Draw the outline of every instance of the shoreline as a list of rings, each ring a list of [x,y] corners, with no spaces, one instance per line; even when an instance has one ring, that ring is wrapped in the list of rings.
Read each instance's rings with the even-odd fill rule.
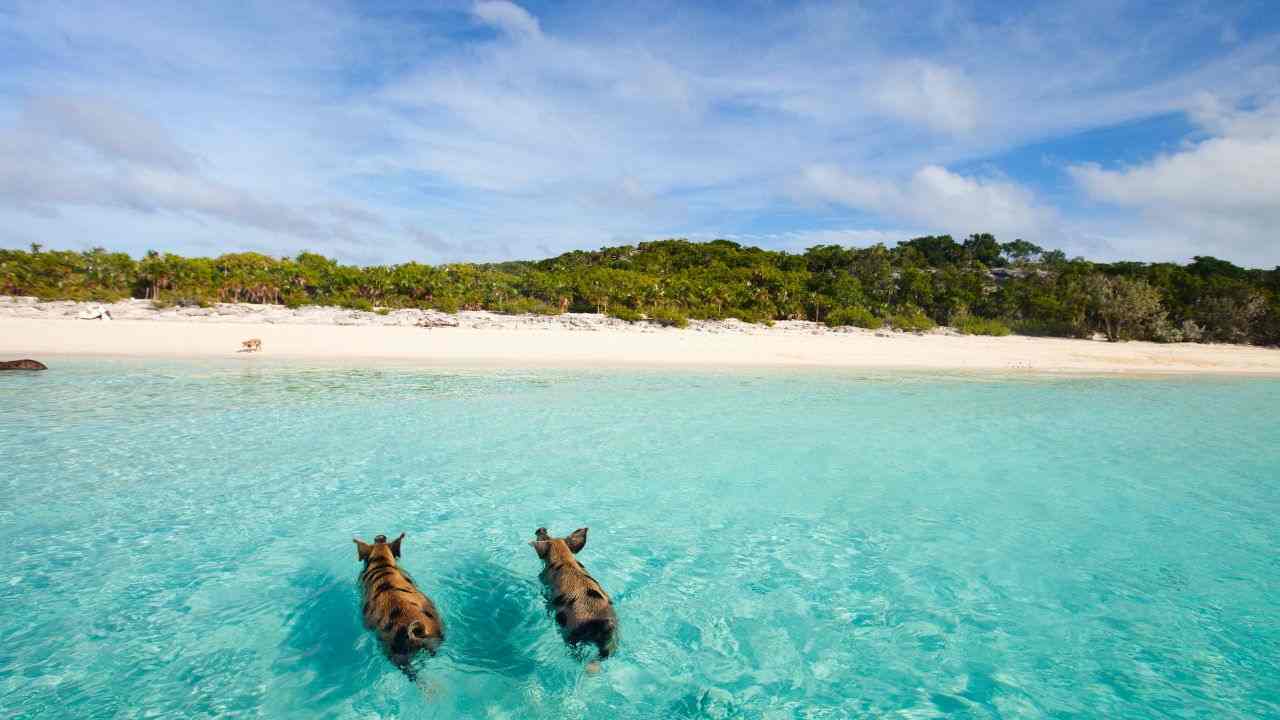
[[[401,310],[383,315],[337,308],[240,305],[154,310],[149,301],[128,301],[104,305],[116,319],[109,321],[75,319],[96,303],[40,302],[25,298],[0,298],[0,359],[78,357],[267,360],[491,368],[770,368],[977,372],[981,373],[1136,376],[1205,375],[1280,377],[1280,349],[1232,345],[1164,344],[1018,336],[997,337],[967,336],[943,328],[923,334],[849,328],[832,329],[805,321],[781,321],[770,327],[733,321],[691,321],[687,329],[665,328],[595,315],[513,316],[474,311],[450,315],[433,311]],[[239,352],[241,340],[261,338],[261,353]]]

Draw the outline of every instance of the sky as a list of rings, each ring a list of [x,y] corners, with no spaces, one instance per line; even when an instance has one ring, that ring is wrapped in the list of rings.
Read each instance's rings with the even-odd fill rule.
[[[80,2],[0,0],[0,247],[105,248],[139,254],[151,249],[198,256],[250,250],[286,257],[308,249],[359,264],[523,259],[669,237],[719,238],[790,252],[827,243],[860,246],[930,234],[992,233],[1099,260],[1181,261],[1205,253],[1257,268],[1280,265],[1280,3],[1274,0],[1010,2],[663,2],[356,1]]]

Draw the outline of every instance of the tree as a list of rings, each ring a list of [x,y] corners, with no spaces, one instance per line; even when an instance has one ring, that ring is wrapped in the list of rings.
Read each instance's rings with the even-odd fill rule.
[[[1157,291],[1144,281],[1123,277],[1110,277],[1095,272],[1086,279],[1091,309],[1102,326],[1107,338],[1111,342],[1149,336],[1152,327],[1165,318]]]
[[[1021,239],[1017,239],[1011,242],[1000,244],[1001,254],[1015,264],[1023,264],[1033,262],[1038,259],[1045,253],[1045,249],[1033,243]]]
[[[897,248],[903,256],[917,251],[930,267],[939,267],[962,263],[965,259],[965,247],[955,242],[949,234],[939,236],[926,236],[914,238],[900,243]]]
[[[1222,342],[1247,343],[1253,335],[1254,325],[1264,317],[1268,310],[1268,303],[1264,293],[1243,283],[1220,278],[1213,282],[1194,307],[1195,321],[1204,328],[1206,340]]]
[[[964,241],[964,249],[970,257],[988,267],[999,267],[1005,264],[1001,256],[1001,247],[994,236],[988,233],[972,234]]]

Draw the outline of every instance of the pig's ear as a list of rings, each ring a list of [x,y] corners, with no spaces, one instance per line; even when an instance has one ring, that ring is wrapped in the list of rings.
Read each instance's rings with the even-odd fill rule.
[[[390,547],[395,558],[400,558],[401,552],[401,542],[406,535],[402,532],[396,539],[389,544]]]
[[[534,548],[540,558],[545,559],[547,555],[550,545],[550,541],[530,541],[530,546]]]
[[[575,554],[581,551],[586,544],[588,528],[580,528],[567,537],[565,541],[569,549]]]
[[[372,546],[358,539],[353,539],[357,550],[358,560],[362,561],[366,561],[369,557],[372,547]]]
[[[545,527],[539,527],[535,532],[535,536],[536,540],[543,541],[547,541],[551,539],[550,535]]]

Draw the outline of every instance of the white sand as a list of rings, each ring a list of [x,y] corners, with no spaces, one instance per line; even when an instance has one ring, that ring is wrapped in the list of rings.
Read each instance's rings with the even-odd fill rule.
[[[658,328],[644,324],[631,325],[596,315],[572,315],[549,318],[499,316],[484,312],[455,315],[460,327],[413,327],[424,314],[410,310],[385,316],[328,308],[293,310],[260,306],[236,306],[156,312],[142,302],[111,305],[116,321],[73,319],[86,305],[0,298],[0,359],[31,358],[47,362],[62,356],[117,356],[171,358],[231,358],[253,363],[265,359],[358,362],[383,360],[428,365],[623,367],[630,366],[712,367],[812,367],[1072,373],[1171,374],[1202,373],[1280,375],[1280,350],[1226,345],[1127,343],[1011,336],[1002,338],[960,336],[944,331],[924,335],[860,330],[832,331],[812,323],[788,322],[769,328],[735,322],[691,324],[689,329]],[[262,353],[238,353],[241,340],[260,337]]]

